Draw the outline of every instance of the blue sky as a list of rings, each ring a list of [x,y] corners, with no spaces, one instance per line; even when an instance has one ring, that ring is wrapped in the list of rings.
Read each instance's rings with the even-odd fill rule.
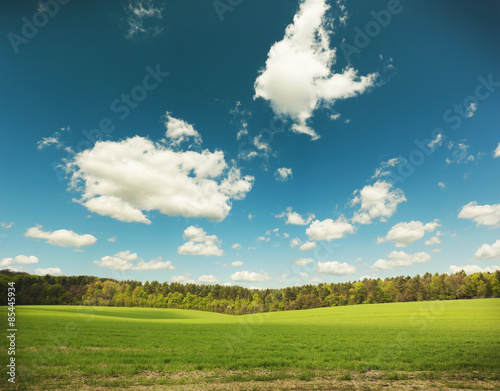
[[[264,288],[436,272],[495,270],[500,268],[500,30],[498,1],[391,1],[352,2],[318,0],[288,1],[126,1],[116,2],[44,0],[3,3],[0,14],[1,44],[0,267],[40,274],[89,275],[125,279],[231,284]]]

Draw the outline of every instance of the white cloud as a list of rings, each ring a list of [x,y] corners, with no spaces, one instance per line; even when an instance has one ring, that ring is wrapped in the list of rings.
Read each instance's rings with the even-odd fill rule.
[[[95,260],[93,263],[100,267],[106,268],[117,271],[122,272],[128,271],[128,270],[132,269],[134,265],[131,261],[135,261],[138,258],[136,253],[132,253],[128,250],[124,251],[118,253],[113,256],[106,256],[102,257],[100,261]]]
[[[220,241],[216,235],[207,235],[203,229],[195,226],[190,226],[184,230],[184,237],[189,241],[178,248],[178,253],[186,255],[221,256],[225,254],[219,247]]]
[[[400,164],[405,160],[401,158],[392,158],[388,160],[381,162],[379,167],[376,169],[374,174],[371,179],[383,177],[391,174],[390,168],[391,169]]]
[[[499,143],[495,150],[493,154],[494,158],[500,157],[500,143]]]
[[[55,132],[51,136],[47,137],[43,137],[42,140],[38,141],[37,144],[37,148],[40,150],[53,145],[60,149],[64,147],[64,144],[60,139],[62,133],[71,130],[69,126],[65,128],[64,127],[59,130]],[[72,152],[71,148],[67,148],[67,152]]]
[[[318,284],[323,282],[323,280],[319,278],[312,278],[314,279],[310,279],[309,282],[309,283],[314,284]]]
[[[436,138],[431,141],[427,144],[427,147],[431,149],[431,151],[433,151],[437,148],[441,146],[443,142],[443,135],[440,133],[439,132],[436,136]]]
[[[181,276],[174,276],[171,278],[171,282],[175,282],[185,284],[192,283],[192,284],[196,283],[195,281],[189,278],[189,276],[183,275]]]
[[[82,192],[82,197],[78,202],[93,212],[127,222],[151,223],[142,211],[157,210],[168,216],[203,217],[221,222],[231,210],[231,199],[242,200],[252,187],[254,178],[250,176],[242,177],[239,170],[234,167],[229,169],[224,159],[224,153],[220,151],[212,152],[176,151],[142,137],[136,136],[119,142],[105,141],[96,143],[94,147],[79,153],[67,165],[68,171],[72,173],[71,188]]]
[[[39,262],[39,259],[35,256],[31,256],[19,255],[15,257],[2,258],[0,261],[0,267],[5,267],[9,266],[13,264],[18,264],[25,265],[34,264]]]
[[[500,266],[492,266],[484,268],[481,267],[477,265],[469,265],[461,266],[451,265],[449,269],[450,274],[452,274],[462,271],[460,270],[464,270],[466,274],[481,273],[493,273],[500,269]]]
[[[477,109],[477,104],[473,102],[471,102],[469,106],[468,106],[466,110],[467,112],[467,117],[469,118],[473,117]]]
[[[311,263],[315,261],[314,260],[309,258],[300,258],[294,261],[297,266],[303,266]]]
[[[236,272],[231,275],[230,277],[233,281],[242,282],[258,282],[267,281],[272,279],[268,273],[264,272],[260,272],[240,271],[241,272]]]
[[[52,268],[38,268],[34,269],[34,274],[42,276],[48,275],[57,276],[62,276],[63,274],[60,268],[54,267],[50,267]]]
[[[108,242],[115,243],[117,239],[117,237],[115,236],[113,237],[111,237],[107,239]]]
[[[466,139],[458,143],[455,143],[451,141],[448,144],[448,149],[452,151],[450,157],[446,158],[446,164],[457,163],[469,163],[475,161],[476,157],[468,152],[470,146],[466,144]]]
[[[387,221],[396,211],[399,203],[406,201],[406,199],[402,190],[398,188],[391,190],[392,184],[385,181],[378,180],[375,184],[366,186],[361,189],[354,192],[356,195],[351,202],[353,206],[359,203],[360,207],[359,211],[354,214],[352,221],[362,224],[370,224],[372,220],[378,218],[382,221]]]
[[[168,261],[162,262],[162,257],[158,257],[157,259],[146,262],[142,260],[134,267],[133,266],[132,270],[141,271],[164,270],[173,270],[176,268],[172,265],[171,261]]]
[[[254,218],[252,217],[256,217],[250,213],[248,214],[248,218],[250,221]]]
[[[14,226],[14,222],[7,223],[5,222],[0,222],[0,227],[8,229],[12,228]]]
[[[357,271],[356,267],[347,263],[340,263],[336,261],[330,262],[318,262],[317,272],[323,274],[328,274],[340,276],[351,275]]]
[[[315,218],[315,214],[308,214],[307,218],[306,219],[296,212],[293,212],[291,207],[288,207],[285,211],[280,214],[274,216],[277,218],[282,218],[287,217],[286,224],[297,225],[308,225]]]
[[[466,205],[462,206],[460,213],[458,214],[458,218],[466,219],[470,219],[474,221],[478,226],[482,225],[489,226],[497,226],[500,222],[500,204],[488,205],[477,205],[477,201],[472,201]]]
[[[427,262],[431,259],[430,255],[424,252],[420,252],[413,254],[408,254],[402,251],[392,251],[388,256],[388,260],[380,259],[376,261],[372,268],[377,269],[387,270],[410,266],[416,263],[423,263]]]
[[[287,168],[283,167],[277,169],[274,175],[276,179],[276,180],[283,181],[283,182],[292,179],[293,176],[291,168]]]
[[[483,244],[480,248],[479,247],[475,254],[475,259],[500,259],[500,240],[497,240],[496,242],[491,245],[485,244],[487,243]]]
[[[300,272],[300,276],[304,278],[309,276],[310,275],[306,272]]]
[[[242,246],[238,243],[236,243],[232,245],[232,249],[238,250],[242,248]]]
[[[170,139],[170,144],[177,146],[184,141],[188,140],[189,138],[193,138],[193,141],[197,144],[201,144],[202,140],[200,134],[196,131],[192,125],[180,119],[173,118],[167,111],[165,125],[166,129],[166,137]]]
[[[263,236],[260,236],[256,239],[259,241],[265,242],[269,242],[270,240],[270,238],[267,238]]]
[[[394,242],[396,247],[405,247],[414,242],[421,239],[426,232],[431,232],[441,225],[437,223],[438,220],[433,221],[435,222],[425,224],[419,221],[403,222],[397,224],[393,226],[387,234],[385,238],[378,238],[377,243],[388,241]]]
[[[439,189],[440,188],[443,190],[447,187],[445,183],[443,182],[438,182]]]
[[[289,233],[283,233],[284,238],[289,238],[290,234],[289,236]]]
[[[438,238],[443,234],[439,231],[437,231],[435,236],[432,237],[423,244],[428,245],[430,245],[441,244],[441,240]]]
[[[152,0],[132,0],[126,9],[127,15],[128,30],[126,36],[128,38],[146,37],[150,35],[155,36],[159,35],[163,30],[163,28],[157,25],[154,21],[162,19],[162,14],[163,8],[155,7]]]
[[[307,241],[300,246],[300,250],[306,251],[309,250],[315,249],[317,247],[317,243],[315,242],[313,242]]]
[[[23,236],[39,239],[44,239],[50,244],[63,247],[78,247],[89,246],[95,244],[98,240],[92,235],[88,234],[80,235],[70,230],[62,229],[51,232],[49,231],[43,231],[41,225],[37,225],[37,226],[29,228]]]
[[[233,261],[232,263],[231,261],[231,266],[234,267],[239,267],[243,265],[245,263],[241,261]]]
[[[347,234],[351,234],[355,232],[355,227],[348,222],[342,215],[341,217],[334,221],[331,219],[326,219],[322,221],[318,220],[313,221],[310,226],[306,229],[306,233],[311,241],[331,241],[337,239],[343,238]]]
[[[207,284],[215,284],[220,282],[220,280],[214,276],[212,275],[203,275],[198,278],[198,283]]]
[[[348,66],[340,73],[336,73],[331,69],[336,60],[336,50],[330,48],[329,34],[327,27],[331,21],[324,15],[329,7],[324,0],[305,0],[300,3],[300,8],[293,21],[286,29],[284,38],[272,46],[269,52],[265,67],[261,72],[254,84],[255,92],[254,98],[262,98],[269,101],[274,112],[278,115],[290,117],[294,122],[292,127],[293,131],[310,135],[314,140],[319,137],[314,130],[309,127],[307,123],[312,116],[315,109],[322,105],[331,105],[337,100],[353,97],[365,92],[369,87],[373,86],[378,75],[374,73],[366,76],[358,76],[358,71]]]
[[[93,263],[100,267],[106,268],[120,272],[124,272],[129,270],[140,271],[170,270],[174,270],[175,268],[170,261],[163,262],[161,257],[147,262],[138,258],[138,254],[128,251],[122,251],[112,256],[103,256],[100,261],[95,260]],[[140,261],[136,264],[132,263],[138,260]]]
[[[290,246],[293,248],[302,244],[301,240],[297,237],[290,240]]]

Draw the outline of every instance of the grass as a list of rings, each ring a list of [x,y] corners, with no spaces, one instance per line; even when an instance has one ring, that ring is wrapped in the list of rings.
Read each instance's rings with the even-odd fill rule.
[[[77,381],[90,387],[105,386],[120,388],[131,386],[159,384],[189,384],[189,372],[195,371],[201,384],[215,377],[218,382],[259,382],[282,381],[294,378],[304,383],[324,374],[336,373],[335,378],[345,384],[368,371],[382,372],[381,380],[404,381],[409,379],[407,372],[419,372],[419,380],[434,379],[444,373],[464,373],[463,381],[476,381],[497,373],[500,366],[500,299],[481,300],[380,304],[352,306],[238,316],[182,310],[97,307],[49,306],[18,306],[16,310],[17,319],[16,358],[19,387],[31,388],[42,384],[71,389]],[[6,325],[6,306],[0,310]],[[1,365],[6,365],[8,359],[2,357]],[[483,375],[472,375],[476,371]]]

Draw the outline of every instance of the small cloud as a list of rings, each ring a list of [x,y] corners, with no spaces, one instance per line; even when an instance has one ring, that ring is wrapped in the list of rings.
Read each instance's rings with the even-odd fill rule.
[[[297,237],[293,239],[290,242],[290,246],[293,248],[302,244],[301,240]]]
[[[317,243],[315,242],[313,242],[307,241],[300,246],[300,250],[305,251],[315,249],[317,247]]]
[[[195,144],[201,144],[202,140],[200,134],[196,131],[192,125],[183,120],[174,118],[173,118],[168,111],[165,116],[166,120],[164,124],[166,128],[165,136],[170,140],[170,144],[174,146],[179,146],[182,142],[187,141],[191,138]]]
[[[299,258],[293,263],[298,266],[303,266],[314,262],[314,260],[309,258]]]
[[[433,222],[425,224],[419,221],[403,222],[397,224],[393,226],[384,238],[378,238],[377,243],[380,243],[388,241],[394,242],[396,247],[405,247],[422,238],[426,232],[433,232],[436,228],[440,226],[437,219]]]
[[[353,275],[357,270],[355,266],[345,263],[340,263],[336,261],[331,262],[318,262],[317,272],[323,274],[327,274],[340,276]]]
[[[500,221],[500,204],[488,205],[478,205],[476,201],[472,201],[466,205],[462,206],[460,213],[458,214],[458,218],[466,219],[470,219],[475,222],[478,226],[482,225],[495,227],[499,225]]]
[[[236,243],[232,245],[232,249],[238,250],[242,248],[242,246],[238,243]]]
[[[222,256],[226,254],[219,248],[220,241],[216,235],[207,235],[203,229],[195,226],[189,226],[184,232],[184,236],[188,241],[178,248],[178,253],[185,255],[193,255],[216,256]]]
[[[214,276],[212,275],[203,275],[198,278],[198,283],[207,284],[216,284],[220,282],[220,280]]]
[[[132,0],[126,8],[128,29],[126,36],[126,38],[132,39],[141,37],[144,38],[150,35],[155,36],[159,36],[164,29],[156,24],[156,20],[162,19],[162,14],[163,8],[155,7],[152,0]]]
[[[252,217],[256,217],[250,213],[248,214],[248,218],[250,221],[254,218]]]
[[[115,243],[117,241],[117,237],[115,236],[113,237],[111,237],[106,240],[109,242]]]
[[[49,231],[43,231],[41,225],[37,225],[37,226],[29,228],[23,236],[39,239],[44,239],[50,244],[63,247],[77,247],[90,246],[96,243],[97,239],[92,235],[88,234],[80,235],[70,230],[62,229],[51,232]]]
[[[473,102],[471,102],[469,106],[466,110],[467,114],[468,119],[469,118],[473,117],[477,109],[477,104]]]
[[[475,259],[488,259],[495,260],[500,259],[500,240],[497,240],[496,242],[491,245],[486,244],[486,243],[479,247],[474,256]]]
[[[229,277],[234,281],[241,282],[260,282],[267,281],[272,279],[270,275],[268,273],[264,272],[259,272],[242,271],[234,273]]]
[[[231,261],[231,266],[234,267],[239,267],[243,265],[245,263],[241,261],[233,261],[232,263]]]
[[[267,238],[263,236],[260,236],[256,239],[259,241],[265,242],[269,242],[270,240],[270,238]]]
[[[330,241],[342,238],[347,234],[353,234],[355,231],[355,227],[348,222],[342,215],[335,221],[331,219],[326,219],[322,221],[318,220],[313,221],[310,226],[306,229],[306,233],[311,241]]]
[[[47,275],[58,276],[62,276],[63,274],[60,268],[54,267],[50,268],[36,268],[34,271],[35,274],[38,275],[42,276]]]
[[[445,187],[447,187],[445,183],[442,182],[438,182],[438,187],[443,190],[447,188]]]
[[[292,170],[291,168],[287,168],[283,167],[277,169],[274,175],[277,181],[278,180],[284,182],[289,180],[293,178]]]
[[[286,217],[287,219],[285,224],[298,225],[307,225],[315,218],[315,214],[308,214],[307,218],[302,217],[301,215],[296,212],[293,212],[292,208],[288,207],[285,211],[277,215],[274,216],[277,218],[282,218]]]
[[[14,222],[7,223],[3,222],[0,222],[0,227],[8,229],[12,228],[14,226]]]
[[[430,255],[424,252],[420,252],[413,254],[408,254],[402,251],[392,251],[388,256],[388,260],[380,259],[376,261],[372,268],[375,269],[388,270],[395,269],[403,267],[408,267],[416,263],[423,263],[427,262],[431,259]]]
[[[449,270],[450,274],[458,273],[463,269],[466,274],[481,273],[494,273],[498,270],[500,270],[500,266],[492,266],[484,268],[481,267],[477,265],[468,265],[462,266],[450,265]]]
[[[500,143],[499,143],[495,150],[493,154],[494,158],[500,157]]]
[[[439,132],[436,136],[436,138],[431,141],[427,144],[427,147],[433,151],[437,148],[441,146],[443,142],[443,135],[440,133]]]

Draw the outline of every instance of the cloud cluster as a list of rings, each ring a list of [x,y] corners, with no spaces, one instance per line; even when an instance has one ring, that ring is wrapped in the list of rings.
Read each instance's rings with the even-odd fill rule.
[[[174,270],[175,268],[170,261],[162,262],[162,258],[158,257],[157,259],[146,262],[142,259],[136,264],[132,263],[139,259],[136,253],[132,253],[128,250],[117,253],[113,256],[104,256],[98,262],[96,259],[93,263],[100,267],[106,268],[120,272],[130,271],[128,270],[139,271],[164,270]]]
[[[467,265],[463,266],[451,265],[449,268],[449,272],[452,274],[459,272],[463,269],[466,274],[481,273],[494,273],[498,270],[500,270],[500,266],[492,266],[484,268],[481,267],[477,265]]]
[[[373,220],[378,218],[381,221],[387,221],[396,211],[399,203],[406,201],[405,195],[401,189],[397,188],[392,191],[392,184],[382,180],[379,180],[372,185],[368,185],[354,192],[355,196],[351,201],[351,205],[355,205],[360,204],[360,209],[353,216],[352,221],[361,224],[371,224]]]
[[[178,247],[178,254],[186,255],[222,256],[225,253],[219,247],[220,241],[216,235],[207,235],[203,229],[195,226],[190,226],[184,230],[184,238],[189,241]]]
[[[388,260],[381,259],[377,260],[373,266],[374,269],[378,269],[387,270],[399,268],[404,267],[408,267],[416,263],[423,263],[427,262],[431,259],[430,255],[424,252],[420,252],[413,254],[408,254],[402,251],[392,251],[388,256]]]
[[[434,222],[425,224],[419,221],[403,222],[397,224],[393,226],[384,238],[378,237],[377,243],[388,241],[394,242],[396,247],[405,247],[414,242],[421,239],[425,233],[434,231],[440,224],[435,220]],[[428,244],[440,243],[439,238],[436,238],[437,242],[434,238],[434,243],[430,243]]]
[[[292,169],[290,168],[283,167],[277,169],[274,175],[277,181],[278,180],[284,182],[289,180],[293,178]]]
[[[335,220],[330,219],[326,219],[322,221],[318,220],[313,221],[310,226],[306,229],[306,233],[310,240],[317,241],[331,241],[337,239],[343,238],[347,234],[351,234],[355,232],[355,227],[351,224],[342,216]]]
[[[23,265],[27,265],[34,264],[39,262],[39,260],[36,256],[30,255],[32,256],[19,255],[15,257],[14,258],[10,257],[0,259],[0,267],[8,267],[14,264]]]
[[[500,259],[500,240],[497,240],[496,242],[491,245],[486,244],[486,243],[479,247],[474,256],[476,260],[477,259]]]
[[[308,225],[315,218],[315,214],[309,214],[306,218],[302,217],[299,213],[293,211],[291,207],[289,207],[283,212],[275,216],[277,218],[282,218],[286,217],[286,223],[284,224],[299,225]]]
[[[150,220],[142,212],[156,210],[168,216],[203,217],[221,222],[231,210],[231,200],[243,199],[252,187],[254,178],[250,176],[242,177],[240,171],[234,167],[229,169],[222,151],[210,152],[206,150],[201,152],[189,151],[175,151],[163,145],[155,143],[143,137],[136,136],[119,142],[105,141],[96,143],[94,147],[79,153],[67,164],[67,170],[72,174],[70,187],[83,193],[79,202],[92,212],[126,222],[138,222],[150,224]]]
[[[162,19],[162,13],[163,9],[155,6],[153,0],[131,0],[126,9],[128,17],[127,19],[128,29],[126,36],[128,38],[133,38],[146,37],[150,35],[155,36],[159,35],[163,30],[163,28],[155,24],[155,21]]]
[[[272,279],[270,275],[268,273],[264,272],[257,272],[243,271],[239,271],[241,272],[236,272],[231,275],[230,277],[233,281],[240,282],[258,282],[267,281]]]
[[[488,205],[478,205],[476,201],[472,201],[466,205],[464,205],[458,215],[459,218],[466,219],[470,219],[475,222],[478,226],[482,225],[489,226],[497,226],[500,222],[500,204]]]
[[[358,71],[351,67],[347,67],[340,73],[335,73],[332,68],[336,60],[336,50],[330,48],[328,25],[332,22],[325,15],[329,7],[324,0],[303,0],[300,5],[300,9],[294,17],[293,23],[287,26],[284,37],[281,41],[275,43],[269,51],[265,67],[261,71],[254,84],[255,92],[254,98],[262,98],[269,101],[274,112],[278,115],[289,117],[293,120],[292,130],[298,133],[308,134],[314,139],[320,138],[316,132],[308,126],[308,121],[312,116],[314,111],[321,105],[331,105],[337,100],[353,97],[363,93],[370,87],[374,85],[378,75],[374,73],[363,76],[358,76]]]
[[[88,234],[80,235],[70,230],[62,229],[51,232],[49,231],[43,231],[41,225],[39,225],[30,228],[25,232],[24,236],[39,239],[44,239],[50,244],[63,247],[80,247],[89,246],[95,244],[98,240],[92,235]]]
[[[356,267],[347,263],[340,263],[336,261],[326,262],[322,262],[318,262],[317,272],[323,274],[327,274],[341,276],[352,275],[357,271]]]

